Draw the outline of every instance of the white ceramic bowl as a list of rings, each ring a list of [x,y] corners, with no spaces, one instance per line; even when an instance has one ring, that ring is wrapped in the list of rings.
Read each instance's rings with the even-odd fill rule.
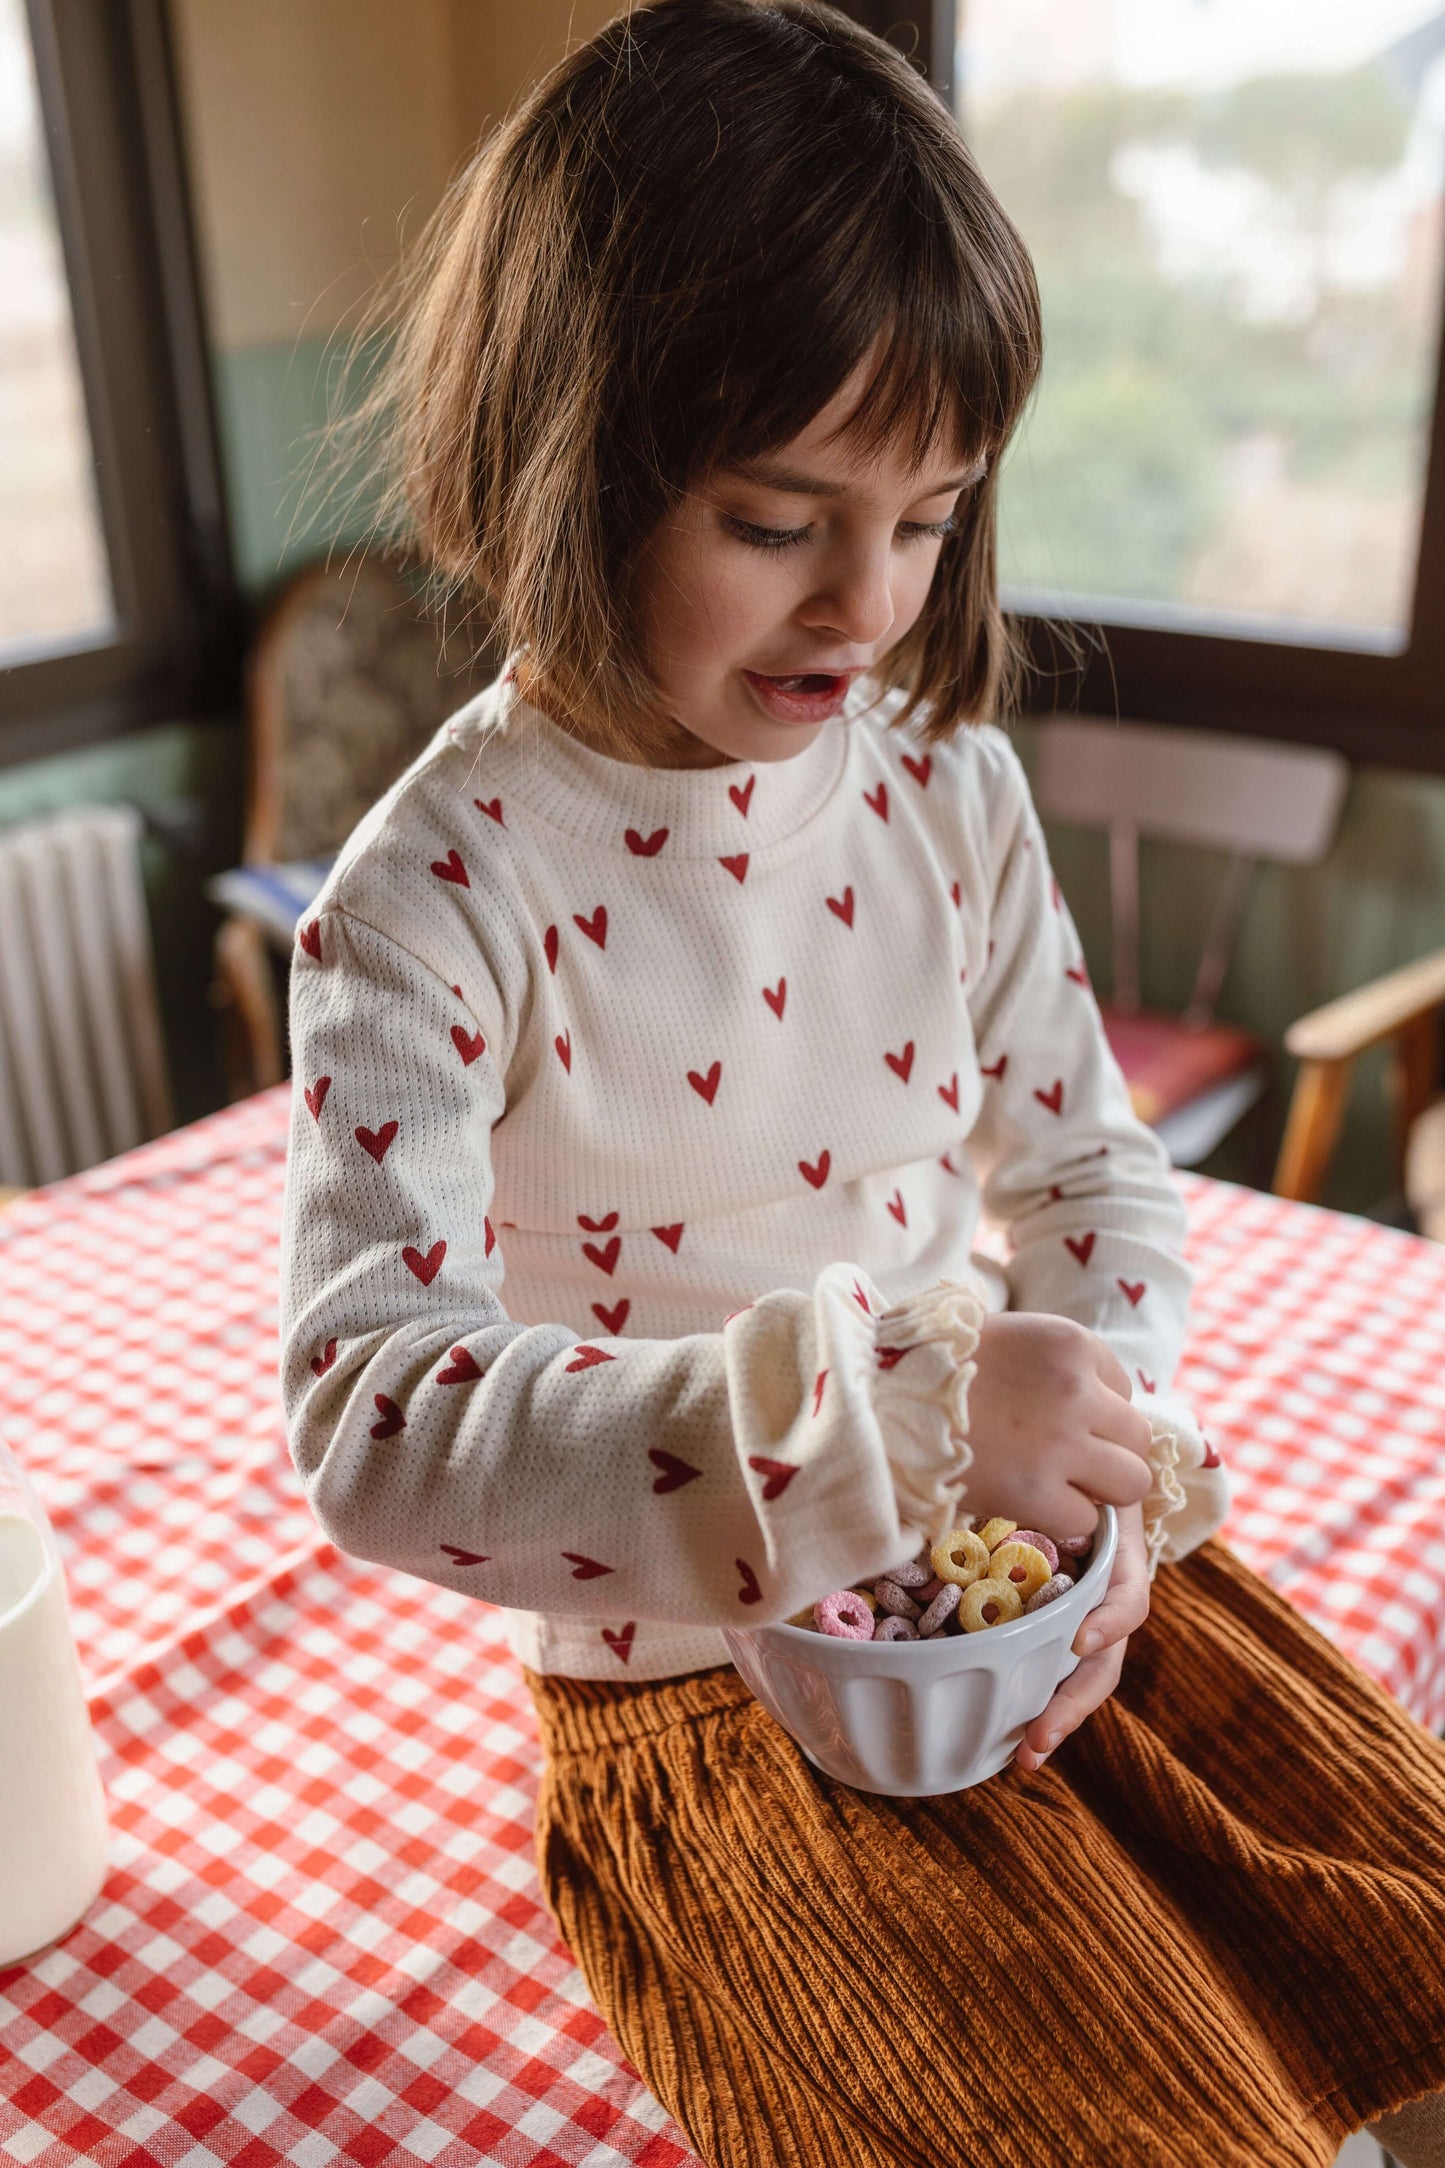
[[[1117,1513],[1105,1504],[1089,1566],[1070,1592],[1032,1614],[976,1632],[919,1642],[867,1642],[833,1637],[783,1623],[750,1630],[723,1629],[731,1658],[747,1685],[819,1769],[857,1789],[897,1797],[931,1796],[966,1789],[999,1772],[1012,1758],[1025,1732],[1080,1661],[1071,1648],[1082,1618],[1104,1598],[1117,1549]]]

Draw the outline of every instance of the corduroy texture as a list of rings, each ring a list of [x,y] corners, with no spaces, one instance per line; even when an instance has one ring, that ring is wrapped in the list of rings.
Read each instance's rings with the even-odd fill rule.
[[[713,2168],[1027,2168],[1064,2159],[1094,2168],[1327,2168],[1347,2133],[1445,2083],[1445,1744],[1431,1737],[1227,1548],[1214,1539],[1155,1580],[1150,1618],[1129,1644],[1119,1689],[1035,1774],[1012,1767],[969,1792],[901,1802],[857,1792],[817,1772],[729,1667],[632,1686],[528,1673],[548,1755],[539,1805],[538,1863],[553,1916],[622,2048]]]

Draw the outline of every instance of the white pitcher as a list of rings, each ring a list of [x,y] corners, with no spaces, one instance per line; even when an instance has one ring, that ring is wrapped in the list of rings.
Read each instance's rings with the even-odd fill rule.
[[[75,1925],[98,1894],[106,1873],[106,1812],[81,1676],[70,1626],[60,1554],[48,1518],[18,1464],[0,1442],[0,1967],[39,1952]]]

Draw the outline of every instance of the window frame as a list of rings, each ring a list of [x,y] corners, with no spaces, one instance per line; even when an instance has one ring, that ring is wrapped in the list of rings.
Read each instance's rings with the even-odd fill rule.
[[[1002,597],[1033,668],[1022,706],[1026,715],[1048,715],[1061,709],[1331,747],[1355,762],[1445,774],[1445,311],[1442,307],[1424,479],[1418,558],[1406,645],[1393,654],[1344,628],[1338,646],[1322,647],[1227,630],[1207,631],[1147,622],[1156,613],[1141,605],[1133,623],[1124,618],[1057,618],[1029,612],[1025,597]],[[959,0],[845,0],[848,12],[909,54],[951,110]]]
[[[232,566],[165,0],[24,0],[98,485],[99,510],[114,596],[114,626],[96,637],[14,650],[0,664],[0,768],[124,735],[181,712],[191,718],[234,708],[240,679],[244,616]]]

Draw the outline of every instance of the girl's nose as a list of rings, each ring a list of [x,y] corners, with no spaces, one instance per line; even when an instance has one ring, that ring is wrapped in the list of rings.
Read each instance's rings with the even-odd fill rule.
[[[859,554],[842,561],[806,600],[799,614],[812,629],[835,635],[858,647],[873,646],[885,639],[896,617],[888,550],[878,553]]]

